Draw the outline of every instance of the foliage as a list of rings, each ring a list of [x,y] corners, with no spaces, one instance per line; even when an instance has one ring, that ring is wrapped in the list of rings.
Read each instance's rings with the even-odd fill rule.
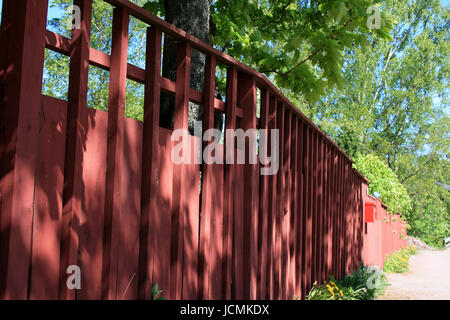
[[[378,295],[382,293],[386,285],[384,273],[380,278],[379,286],[375,288],[369,288],[367,284],[370,279],[375,274],[365,266],[361,265],[359,269],[340,280],[336,281],[333,276],[329,275],[330,281],[319,286],[316,281],[307,296],[305,300],[372,300]]]
[[[391,33],[392,41],[380,41],[376,39],[370,39],[370,46],[364,49],[356,46],[350,50],[346,50],[343,67],[347,86],[338,90],[327,90],[318,103],[311,104],[303,98],[288,92],[288,97],[298,105],[306,115],[316,123],[352,157],[359,153],[376,155],[385,162],[397,176],[399,181],[406,189],[411,199],[411,210],[401,212],[407,219],[409,228],[408,233],[421,239],[433,246],[441,246],[443,237],[450,236],[450,200],[447,190],[436,182],[450,186],[449,153],[450,139],[449,94],[449,7],[443,8],[438,0],[385,0],[381,8],[388,8],[397,20]]]
[[[370,154],[365,156],[359,155],[355,158],[354,167],[369,179],[369,193],[372,194],[375,192],[381,193],[381,199],[386,206],[388,206],[388,211],[392,213],[407,213],[411,207],[411,201],[407,192],[403,185],[399,182],[397,177],[393,171],[380,159],[374,155]]]
[[[416,254],[416,248],[412,245],[404,249],[400,249],[399,251],[395,252],[386,258],[383,269],[385,272],[392,273],[392,272],[397,273],[404,273],[408,271],[409,265],[409,259],[411,256]]]
[[[308,101],[315,102],[324,92],[325,88],[344,87],[344,78],[342,72],[345,50],[357,46],[365,47],[368,43],[367,38],[370,33],[367,24],[368,17],[367,8],[382,1],[354,0],[301,1],[285,0],[217,0],[212,3],[212,16],[216,29],[212,39],[214,46],[271,77],[277,85],[298,94],[302,93]],[[372,34],[378,38],[390,39],[389,33],[395,18],[386,10],[382,12],[380,29],[375,29]]]
[[[160,290],[159,287],[158,282],[152,289],[152,300],[166,300],[165,298],[161,296],[163,292],[163,290]]]

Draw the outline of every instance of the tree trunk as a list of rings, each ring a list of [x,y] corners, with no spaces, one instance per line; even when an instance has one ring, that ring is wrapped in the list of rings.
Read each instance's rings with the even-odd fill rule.
[[[210,16],[211,0],[164,0],[165,10],[165,20],[207,43],[210,43]],[[178,42],[166,35],[164,39],[164,48],[162,72],[163,76],[173,81],[176,80],[177,50]],[[206,60],[206,56],[196,50],[192,50],[191,62],[190,87],[198,91],[203,92],[204,86],[204,73]],[[174,97],[163,93],[161,100],[160,126],[173,129]],[[191,102],[189,104],[189,131],[193,134],[194,121],[202,121],[202,108]]]

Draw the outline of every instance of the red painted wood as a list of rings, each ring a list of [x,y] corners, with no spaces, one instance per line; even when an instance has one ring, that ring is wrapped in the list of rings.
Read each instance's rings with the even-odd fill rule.
[[[247,146],[245,152],[246,163],[244,166],[244,222],[244,253],[245,257],[244,266],[244,283],[245,281],[244,294],[245,298],[253,300],[256,299],[257,291],[256,285],[257,275],[257,232],[258,228],[257,187],[257,182],[259,174],[256,170],[257,166],[250,163],[250,158],[253,157],[256,159],[256,149],[251,149]],[[238,73],[238,100],[240,105],[244,111],[244,116],[241,122],[242,129],[245,131],[249,129],[256,129],[257,125],[256,120],[256,88],[254,80],[247,75]],[[256,136],[251,138],[256,139]]]
[[[81,194],[79,198],[83,200],[79,213],[71,223],[77,223],[68,229],[70,242],[68,247],[61,249],[61,256],[68,252],[71,256],[70,264],[77,264],[78,253],[80,269],[85,271],[82,278],[81,289],[76,291],[77,299],[101,299],[103,252],[104,218],[105,186],[107,155],[107,144],[108,114],[103,111],[86,108],[87,125],[84,130],[85,136],[81,156],[83,163],[79,186]],[[62,287],[66,288],[66,268],[61,269]],[[74,295],[74,289],[67,292]],[[72,298],[66,295],[66,299]],[[80,229],[75,228],[78,224]],[[80,241],[71,241],[75,239]]]
[[[31,268],[29,299],[58,299],[59,281],[60,237],[60,229],[62,209],[60,205],[62,201],[62,194],[64,179],[62,168],[64,167],[64,157],[66,130],[66,119],[67,105],[59,100],[42,96],[43,113],[45,118],[40,131],[39,139],[40,151],[38,159],[38,167],[36,175],[35,214],[33,221]]]
[[[83,145],[87,135],[85,130],[88,126],[87,105],[88,67],[87,62],[89,58],[90,27],[91,23],[92,1],[77,1],[73,3],[81,8],[81,29],[74,29],[69,49],[70,55],[70,63],[67,120],[67,134],[64,173],[63,207],[61,233],[61,244],[60,299],[75,299],[75,291],[67,289],[66,282],[67,275],[66,270],[69,265],[77,265],[80,240],[84,247],[81,251],[80,258],[80,263],[85,262],[85,256],[88,251],[83,249],[89,246],[85,237],[87,233],[79,234],[79,224],[82,219],[81,212],[82,177],[83,159]],[[102,296],[95,288],[101,287],[101,277],[96,278],[94,268],[88,268],[85,275],[86,284],[81,287],[87,289],[80,292],[81,297],[98,299]],[[101,238],[98,244],[101,249]],[[102,256],[96,256],[101,261]],[[101,230],[94,230],[101,234]]]
[[[329,213],[328,198],[329,200],[328,189],[329,184],[328,181],[328,161],[329,157],[328,152],[328,144],[324,142],[323,151],[323,196],[323,212],[322,217],[323,221],[322,228],[323,250],[322,256],[323,260],[322,269],[322,277],[323,281],[327,281],[328,271],[328,249],[329,219]]]
[[[285,110],[284,144],[283,169],[283,192],[285,195],[283,200],[282,211],[282,274],[281,272],[282,280],[282,299],[286,300],[289,293],[289,281],[290,277],[289,273],[290,261],[289,242],[290,214],[291,184],[290,174],[291,152],[291,113],[287,110]]]
[[[294,115],[292,116],[291,131],[291,162],[291,175],[290,179],[291,186],[290,190],[291,194],[290,205],[290,217],[289,228],[290,232],[289,237],[289,254],[290,260],[289,278],[290,282],[289,287],[288,299],[293,299],[294,295],[298,296],[297,284],[298,278],[296,271],[296,264],[297,262],[296,257],[297,253],[296,250],[297,246],[298,222],[298,170],[298,118]]]
[[[258,267],[257,282],[259,290],[257,297],[259,299],[267,299],[267,288],[266,284],[268,283],[267,277],[268,269],[268,248],[269,210],[270,212],[269,203],[270,194],[269,191],[269,176],[265,175],[260,177],[261,184],[260,187],[260,201],[259,220],[260,222],[258,232],[258,250],[259,254]],[[261,92],[261,109],[260,114],[261,116],[260,129],[269,130],[269,100],[270,96],[268,90],[264,89]],[[269,155],[270,149],[270,144],[268,140],[270,138],[267,134],[264,146],[261,141],[258,148],[267,150],[266,154]]]
[[[280,143],[280,167],[277,176],[277,207],[275,212],[276,216],[275,254],[274,261],[275,265],[274,272],[274,285],[275,283],[274,291],[275,299],[282,299],[283,291],[283,282],[284,280],[282,275],[283,261],[283,235],[284,199],[285,182],[284,175],[284,136],[285,110],[282,103],[277,100],[277,127],[279,131]]]
[[[42,121],[41,87],[44,58],[45,36],[45,28],[48,2],[35,0],[27,1],[22,0],[18,1],[4,0],[3,4],[2,41],[8,41],[7,46],[8,52],[4,53],[6,60],[6,80],[7,86],[5,91],[6,101],[2,98],[3,119],[5,127],[3,134],[2,177],[1,224],[2,230],[0,260],[0,298],[13,299],[26,299],[28,294],[28,285],[32,245],[32,225],[35,212],[34,199],[35,194],[34,189],[38,182],[36,177],[39,149],[39,133],[41,129]]]
[[[141,179],[142,173],[142,123],[134,119],[126,118],[124,122],[123,163],[122,174],[121,193],[123,197],[121,204],[119,221],[120,221],[118,238],[119,244],[118,251],[117,280],[116,299],[137,299],[138,295],[139,250],[140,228]]]
[[[211,236],[212,228],[213,215],[216,211],[216,203],[214,199],[215,186],[214,185],[215,180],[214,169],[214,165],[205,163],[202,166],[203,177],[202,175],[202,212],[200,222],[200,245],[199,285],[200,299],[211,299],[211,294],[209,285],[212,277],[212,266],[210,266],[211,256],[211,252],[215,247],[215,238]],[[209,56],[205,70],[205,100],[203,114],[203,132],[214,128],[214,107],[215,85],[215,80],[216,62],[214,57]],[[210,140],[203,143],[203,150],[210,144]],[[207,162],[211,161],[209,158]]]
[[[123,196],[121,191],[122,179],[124,131],[125,107],[126,83],[126,65],[128,45],[128,30],[129,14],[125,8],[114,9],[113,20],[111,66],[108,111],[108,129],[107,162],[105,204],[105,227],[103,257],[103,272],[102,297],[109,299],[117,299],[117,267],[119,259],[120,233],[120,213]]]
[[[184,217],[189,214],[187,206],[186,190],[183,188],[183,184],[186,179],[186,164],[175,164],[173,170],[173,181],[172,186],[173,190],[172,217],[172,234],[170,280],[170,299],[180,299],[182,292],[182,276],[183,238]],[[191,55],[191,47],[186,43],[179,44],[177,65],[175,103],[174,120],[174,130],[179,129],[187,130],[188,126],[188,101]],[[187,141],[182,142],[187,145]]]
[[[318,196],[317,216],[316,225],[316,234],[315,236],[317,240],[316,245],[316,257],[317,271],[316,280],[318,280],[321,284],[323,280],[323,273],[322,269],[323,265],[323,228],[323,204],[324,200],[323,195],[323,141],[320,139],[318,139],[318,150],[317,148],[318,156],[317,162],[318,168],[318,186],[317,184]]]
[[[304,283],[302,275],[303,271],[303,267],[302,263],[304,258],[304,247],[303,232],[304,234],[303,215],[304,199],[303,194],[304,184],[303,186],[304,177],[303,179],[304,174],[303,161],[305,151],[304,144],[304,125],[302,119],[297,119],[298,124],[297,137],[297,189],[296,197],[297,205],[297,231],[295,243],[296,243],[296,288],[295,286],[296,294],[300,300],[303,296],[303,290],[302,290]]]
[[[155,247],[153,257],[154,262],[153,273],[153,284],[158,284],[160,289],[164,290],[163,297],[170,298],[170,281],[172,228],[172,213],[173,193],[172,186],[174,165],[171,159],[171,154],[174,143],[170,140],[172,132],[170,130],[159,128],[159,139],[157,171],[158,183],[157,202],[158,214],[154,216],[154,227],[157,244]]]
[[[327,276],[333,274],[333,241],[333,229],[334,223],[333,209],[334,205],[333,200],[333,166],[333,148],[329,145],[327,145],[327,197],[326,195],[327,203],[327,238],[327,266],[326,270]]]
[[[269,178],[269,188],[271,196],[269,197],[268,228],[268,244],[267,248],[268,252],[268,259],[267,263],[268,267],[267,274],[267,288],[266,297],[269,299],[275,299],[275,286],[276,278],[275,274],[276,252],[275,253],[276,248],[277,216],[277,193],[273,191],[277,190],[277,175],[271,175]],[[269,137],[272,137],[272,130],[277,129],[277,102],[275,96],[270,95],[269,100],[269,120],[268,125],[271,132]],[[271,149],[272,145],[271,140],[269,140],[269,146]],[[279,159],[277,159],[278,163],[279,165]]]
[[[312,229],[311,246],[311,282],[312,284],[319,279],[317,279],[317,261],[318,257],[317,252],[318,232],[318,219],[317,221],[318,213],[318,137],[314,132],[312,135],[312,159],[311,163],[312,173],[311,188],[312,186],[311,203],[312,205],[310,210],[311,212],[311,225]]]
[[[199,206],[200,202],[200,165],[195,163],[194,159],[195,155],[192,153],[191,165],[186,166],[186,180],[188,184],[186,192],[186,196],[188,209],[188,213],[185,217],[184,226],[183,255],[183,268],[182,272],[183,282],[183,288],[182,299],[197,299],[198,295],[198,279],[197,275],[198,269],[199,228],[200,226],[199,222],[200,214]],[[199,137],[190,137],[191,150],[194,150],[195,146],[200,146],[201,142]],[[213,174],[223,177],[223,169],[219,167]],[[220,279],[213,283],[220,288]],[[217,182],[217,187],[222,188],[221,180]],[[220,206],[221,197],[217,197],[217,201]],[[221,255],[215,259],[219,262]],[[218,237],[220,238],[221,233]]]
[[[146,75],[144,109],[144,116],[142,150],[141,204],[140,205],[141,212],[140,233],[139,268],[139,298],[144,299],[150,298],[151,290],[153,286],[153,272],[155,259],[154,254],[156,247],[157,240],[156,233],[156,216],[159,211],[157,204],[158,178],[157,172],[158,170],[159,119],[160,103],[160,87],[161,51],[162,35],[160,30],[156,27],[150,27],[147,31],[146,60]]]
[[[306,196],[306,206],[304,211],[305,217],[304,224],[306,228],[305,231],[305,266],[304,270],[305,280],[305,290],[304,294],[306,295],[307,291],[311,288],[313,282],[311,272],[312,274],[312,244],[313,230],[312,211],[314,206],[313,199],[313,193],[312,182],[313,174],[312,176],[313,152],[313,133],[309,126],[305,126],[307,131],[306,142],[307,140],[307,157],[305,160],[306,164],[305,171],[307,175],[307,179],[305,184]]]
[[[224,168],[224,186],[223,190],[224,204],[223,208],[224,226],[224,253],[223,265],[222,288],[225,299],[230,299],[232,295],[232,285],[233,279],[232,275],[233,263],[233,226],[234,210],[233,196],[235,173],[235,168],[234,164],[229,164],[225,163]],[[236,117],[237,95],[237,69],[231,66],[227,71],[227,84],[225,118],[225,129],[232,129],[236,128]],[[227,150],[228,141],[225,141],[225,150]]]

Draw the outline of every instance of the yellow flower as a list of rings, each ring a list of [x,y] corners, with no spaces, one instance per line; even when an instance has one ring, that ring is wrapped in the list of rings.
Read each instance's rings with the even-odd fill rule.
[[[343,291],[341,289],[340,291],[340,295],[342,298],[343,294]]]
[[[328,290],[332,295],[334,299],[334,297],[335,295],[333,290],[331,286],[329,285],[327,285]]]

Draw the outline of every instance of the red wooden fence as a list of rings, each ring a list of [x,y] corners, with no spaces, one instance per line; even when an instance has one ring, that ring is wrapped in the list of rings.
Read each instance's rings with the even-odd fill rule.
[[[46,30],[47,0],[4,0],[0,40],[0,160],[0,299],[149,299],[153,285],[158,282],[166,297],[174,299],[291,299],[296,295],[303,298],[315,280],[324,281],[330,273],[339,278],[357,268],[362,258],[363,238],[363,207],[365,178],[352,168],[352,161],[322,132],[309,120],[264,76],[126,0],[104,0],[114,6],[111,56],[90,47],[92,0],[73,0],[82,10],[81,28],[73,31],[71,40]],[[245,164],[207,165],[174,165],[169,157],[174,144],[170,139],[171,131],[158,126],[161,91],[175,93],[174,129],[187,128],[187,107],[189,100],[204,106],[203,130],[213,127],[214,110],[224,111],[226,129],[275,128],[280,130],[280,169],[275,176],[259,176],[259,165]],[[70,57],[68,102],[42,95],[41,90],[45,47]],[[110,71],[108,112],[87,108],[88,64]],[[149,24],[145,70],[127,63],[129,15]],[[126,78],[145,84],[144,122],[124,117]],[[160,77],[162,33],[180,40],[176,82]],[[207,54],[207,62],[204,94],[189,88],[191,48]],[[215,98],[215,71],[218,60],[228,66],[226,102]],[[68,265],[79,265],[82,273],[81,290],[69,290],[66,285]],[[256,88],[261,89],[261,117],[256,117]],[[189,143],[202,143],[193,136]],[[200,193],[200,171],[203,181]]]
[[[364,193],[365,195],[365,202],[372,203],[375,205],[375,217],[374,222],[365,223],[365,226],[363,236],[363,244],[362,259],[365,265],[375,265],[382,269],[383,268],[386,257],[394,252],[407,247],[407,240],[406,221],[398,214],[394,215],[387,212],[387,209],[380,200]],[[363,185],[363,189],[367,189],[367,185]]]

